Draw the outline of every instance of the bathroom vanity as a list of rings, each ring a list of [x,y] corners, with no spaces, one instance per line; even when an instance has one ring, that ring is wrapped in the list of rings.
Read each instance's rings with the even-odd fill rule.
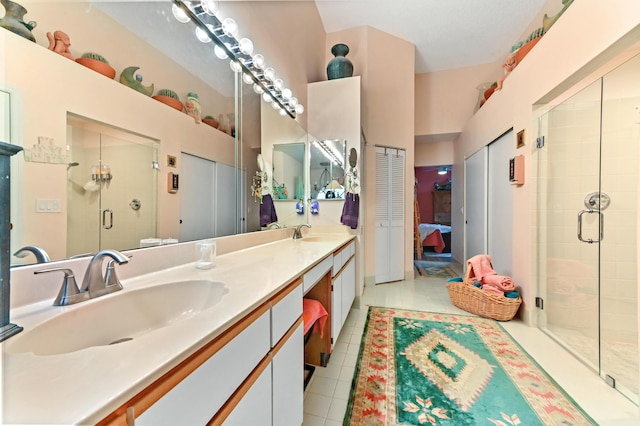
[[[139,250],[129,264],[120,266],[124,290],[67,307],[53,307],[49,299],[14,307],[11,319],[24,327],[24,332],[2,343],[4,384],[5,388],[3,423],[134,425],[219,424],[239,425],[254,423],[280,425],[302,424],[303,414],[303,362],[326,365],[355,295],[355,240],[348,234],[320,234],[296,240],[288,238],[227,253],[217,257],[217,267],[207,270],[196,269],[193,262],[166,266],[167,250],[187,252],[193,257],[193,243]],[[330,313],[324,332],[303,350],[302,298],[315,296]],[[162,269],[136,275],[135,269],[141,271],[152,269],[155,260]],[[34,276],[30,285],[37,288],[39,276]],[[139,265],[125,273],[136,261]]]

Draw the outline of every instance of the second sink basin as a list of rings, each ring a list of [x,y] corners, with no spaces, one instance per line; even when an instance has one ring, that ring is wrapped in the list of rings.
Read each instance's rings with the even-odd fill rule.
[[[125,290],[75,305],[70,309],[57,316],[21,333],[5,343],[5,351],[14,353],[31,352],[37,355],[52,355],[72,352],[91,347],[122,343],[133,339],[156,329],[162,328],[195,315],[218,304],[228,290],[221,282],[205,280],[191,280],[174,282],[137,289]]]

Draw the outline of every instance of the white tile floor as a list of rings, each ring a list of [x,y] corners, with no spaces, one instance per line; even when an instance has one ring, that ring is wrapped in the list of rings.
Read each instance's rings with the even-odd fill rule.
[[[304,412],[304,426],[342,426],[361,339],[364,329],[368,306],[381,306],[447,313],[467,313],[453,306],[446,291],[444,279],[417,277],[413,280],[366,287],[362,297],[360,309],[352,309],[348,317],[326,368],[318,367],[305,393]],[[604,383],[597,374],[583,365],[538,329],[514,320],[502,324],[513,337],[598,424],[608,426],[640,425],[640,411],[636,406]]]

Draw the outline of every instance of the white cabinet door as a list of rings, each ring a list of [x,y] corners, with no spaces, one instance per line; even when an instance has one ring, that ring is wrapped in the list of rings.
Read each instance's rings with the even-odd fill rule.
[[[256,425],[258,424],[267,426],[277,424],[271,422],[272,415],[271,392],[271,385],[272,369],[270,364],[260,375],[256,381],[223,423],[224,426],[239,426]]]
[[[331,317],[332,349],[335,345],[342,327],[342,315],[341,311],[342,303],[342,273],[332,279],[332,294]]]
[[[273,384],[273,426],[297,426],[302,424],[303,418],[304,391],[303,387],[304,377],[303,373],[304,365],[303,323],[301,323],[296,330],[275,355],[272,360]],[[250,423],[244,423],[244,425],[255,424],[266,424],[259,421]],[[260,420],[259,416],[253,420]]]
[[[351,307],[355,298],[355,260],[351,259],[341,274],[342,287],[341,294],[341,327],[343,326],[349,313]]]
[[[222,348],[214,355],[161,398],[136,420],[136,425],[167,426],[199,424],[206,424],[248,376],[270,350],[270,314],[268,310]]]

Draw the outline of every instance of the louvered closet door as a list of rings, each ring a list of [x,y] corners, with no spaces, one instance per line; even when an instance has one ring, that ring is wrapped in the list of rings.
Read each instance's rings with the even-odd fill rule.
[[[375,284],[404,279],[404,201],[405,179],[405,151],[396,149],[376,147],[376,215],[375,256],[376,261],[375,278]]]

